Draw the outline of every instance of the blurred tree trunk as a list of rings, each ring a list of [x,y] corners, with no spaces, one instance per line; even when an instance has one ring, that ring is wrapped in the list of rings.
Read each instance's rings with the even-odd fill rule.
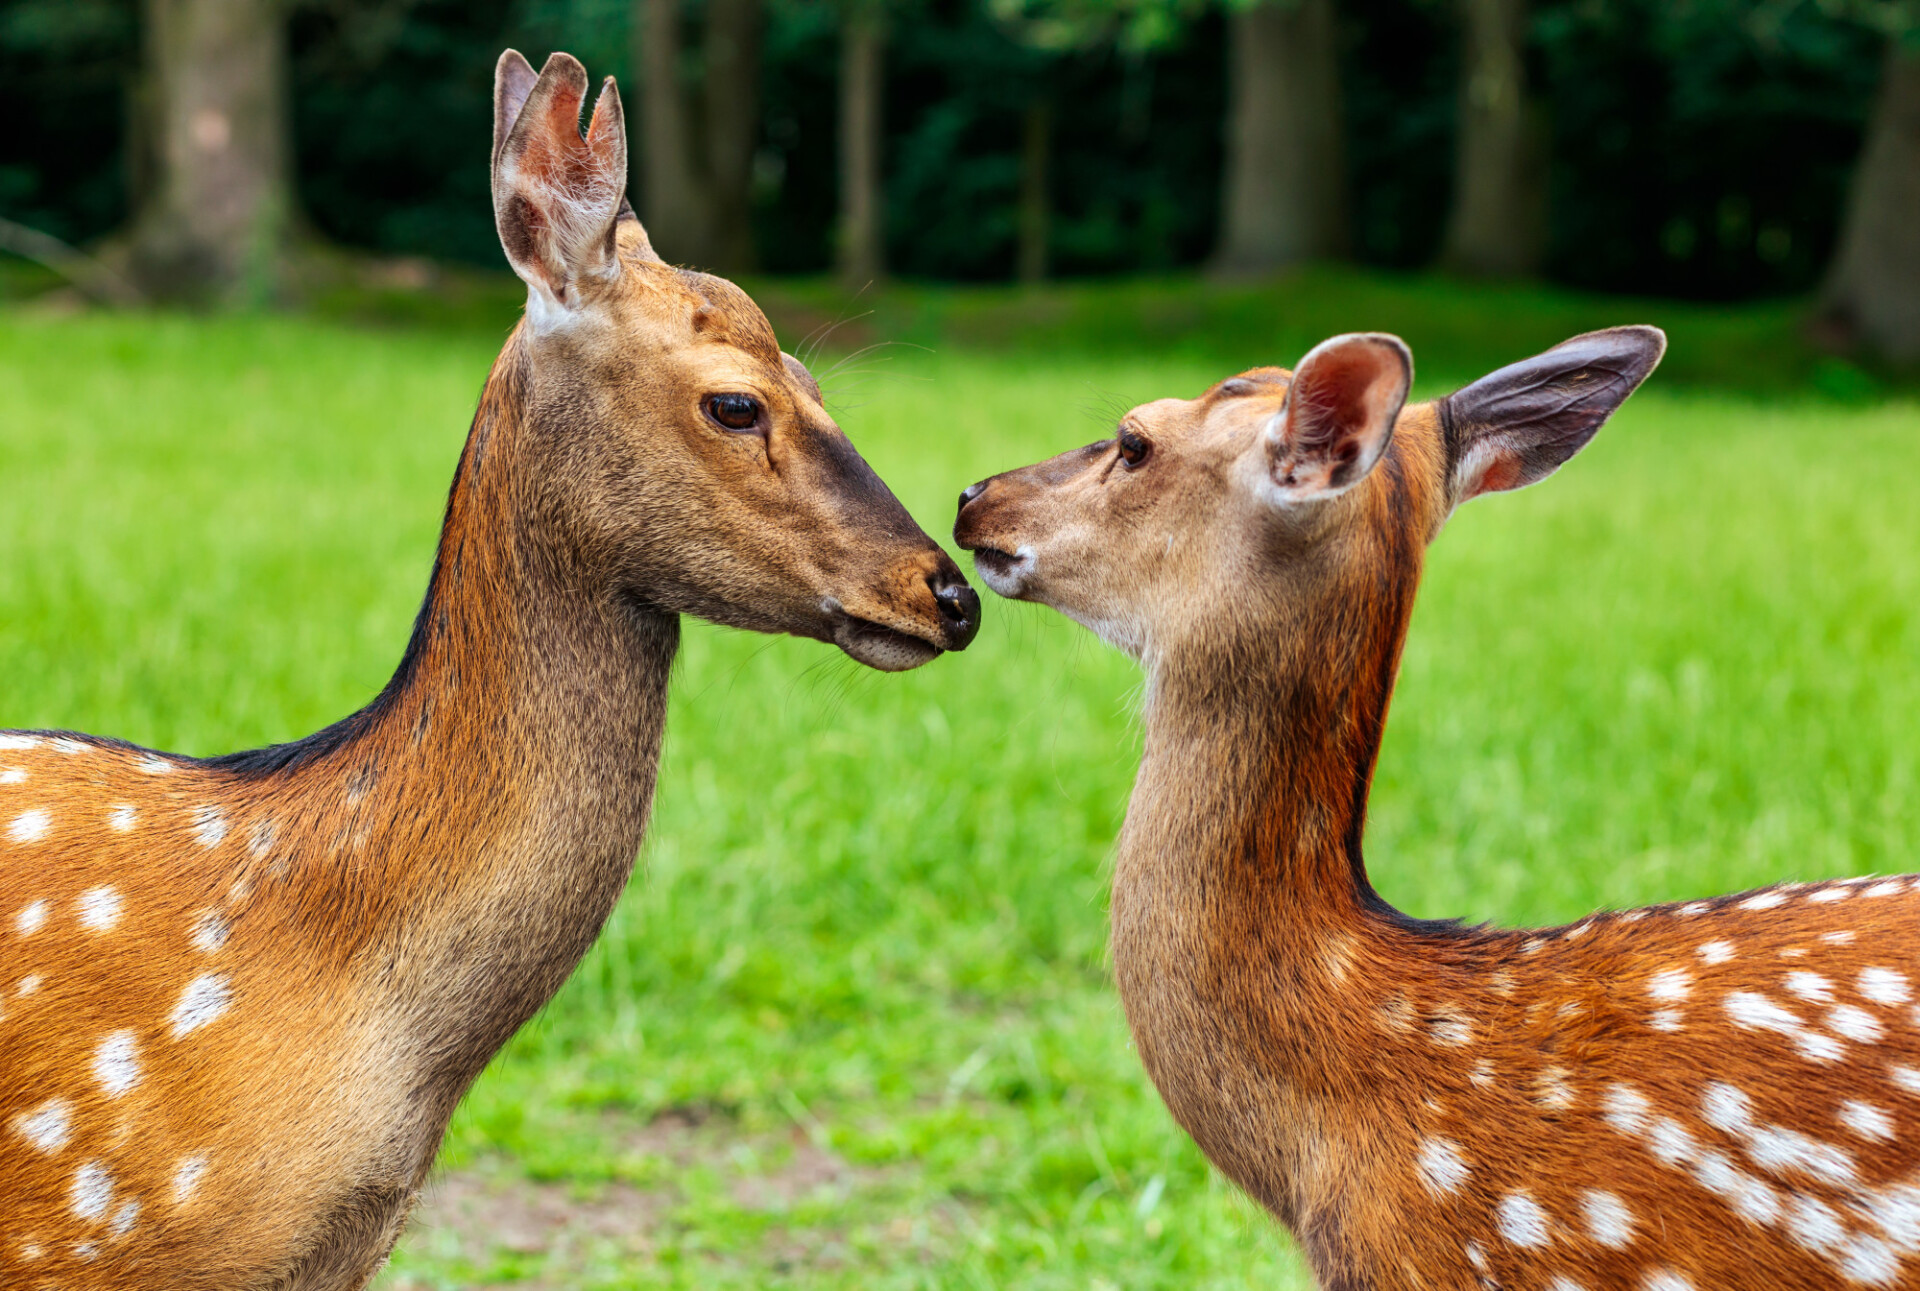
[[[130,274],[149,297],[207,303],[261,303],[273,297],[279,285],[291,216],[284,16],[279,0],[144,0],[144,102],[151,112],[142,132],[152,168],[151,181],[133,221],[127,259]]]
[[[1029,103],[1024,115],[1022,157],[1018,209],[1017,278],[1024,283],[1039,283],[1047,277],[1049,265],[1051,103],[1043,97],[1038,97]]]
[[[1898,361],[1920,360],[1920,46],[1895,38],[1890,42],[1881,91],[1854,176],[1836,254],[1822,295],[1825,320],[1841,340]]]
[[[713,255],[705,184],[696,167],[692,133],[693,117],[681,78],[683,51],[678,0],[640,0],[634,28],[638,48],[632,61],[642,84],[638,160],[641,215],[653,246],[664,259],[675,263],[710,264]]]
[[[1464,27],[1453,201],[1441,261],[1455,271],[1488,277],[1522,277],[1537,272],[1544,246],[1545,218],[1544,131],[1526,82],[1525,50],[1528,21],[1528,0],[1458,0]]]
[[[846,284],[857,289],[881,277],[885,271],[885,223],[882,154],[883,129],[885,32],[881,16],[865,6],[845,13],[842,32],[840,92],[840,194],[839,269]]]
[[[704,48],[706,183],[711,233],[711,265],[717,272],[734,275],[754,268],[751,210],[753,160],[758,139],[760,58],[763,13],[762,0],[708,0]]]
[[[1268,272],[1302,261],[1341,255],[1348,249],[1345,174],[1332,0],[1271,0],[1230,15],[1229,100],[1221,231],[1212,269],[1230,276]]]

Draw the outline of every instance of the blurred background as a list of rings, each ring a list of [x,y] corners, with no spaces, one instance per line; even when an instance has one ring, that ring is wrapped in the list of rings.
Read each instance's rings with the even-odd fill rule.
[[[526,295],[498,252],[487,189],[492,67],[502,47],[571,51],[626,93],[637,206],[667,257],[736,275],[821,378],[830,411],[929,533],[944,538],[965,483],[1107,435],[1118,412],[1363,329],[1405,337],[1424,399],[1595,326],[1656,322],[1672,339],[1663,365],[1580,457],[1542,486],[1465,506],[1432,547],[1368,810],[1367,861],[1377,890],[1410,914],[1522,925],[1769,884],[1920,867],[1920,0],[1273,0],[845,0],[0,0],[0,727],[80,729],[200,756],[299,738],[368,702],[404,649],[477,393]],[[1138,757],[1138,669],[1056,614],[990,598],[977,644],[905,676],[872,674],[819,644],[687,625],[652,827],[636,879],[573,980],[494,1062],[467,1099],[382,1290],[1307,1291],[1312,1283],[1282,1230],[1221,1180],[1167,1115],[1134,1054],[1107,964],[1107,867]]]
[[[1908,361],[1920,356],[1920,5],[1910,0],[871,0],[10,0],[0,7],[0,102],[11,124],[0,180],[8,249],[60,265],[59,243],[96,251],[113,276],[87,285],[157,300],[286,301],[330,279],[304,252],[322,247],[498,267],[486,190],[490,67],[500,48],[567,49],[622,84],[634,130],[634,203],[667,258],[723,272],[979,281],[1158,273],[1190,267],[1241,278],[1318,260],[1703,300],[1809,295],[1816,344]]]

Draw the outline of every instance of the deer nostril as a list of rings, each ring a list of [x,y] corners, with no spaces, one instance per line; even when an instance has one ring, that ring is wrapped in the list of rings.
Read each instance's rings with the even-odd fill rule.
[[[951,574],[935,574],[928,580],[949,638],[949,648],[957,650],[966,648],[977,634],[980,621],[980,601],[977,593],[963,580]]]
[[[962,510],[972,501],[979,497],[985,490],[987,486],[987,481],[980,481],[969,486],[961,492],[958,505]]]

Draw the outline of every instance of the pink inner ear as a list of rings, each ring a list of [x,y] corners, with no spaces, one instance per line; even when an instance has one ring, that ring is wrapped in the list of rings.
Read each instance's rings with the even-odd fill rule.
[[[1325,451],[1347,436],[1364,432],[1386,413],[1380,405],[1389,388],[1396,390],[1400,356],[1380,344],[1354,341],[1315,354],[1296,372],[1289,396],[1290,437],[1299,449]]]
[[[1465,501],[1485,493],[1509,490],[1519,486],[1523,481],[1523,470],[1518,460],[1509,454],[1496,450],[1487,466],[1479,474],[1461,500]]]

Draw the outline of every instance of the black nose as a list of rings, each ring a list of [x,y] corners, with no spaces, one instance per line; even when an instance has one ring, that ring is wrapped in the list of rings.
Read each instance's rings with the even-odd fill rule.
[[[972,501],[981,495],[987,487],[987,481],[980,481],[969,486],[961,492],[959,497],[958,508],[962,510]]]
[[[929,576],[928,581],[945,626],[949,650],[964,650],[978,634],[981,614],[981,603],[977,594],[957,572],[941,572]]]

